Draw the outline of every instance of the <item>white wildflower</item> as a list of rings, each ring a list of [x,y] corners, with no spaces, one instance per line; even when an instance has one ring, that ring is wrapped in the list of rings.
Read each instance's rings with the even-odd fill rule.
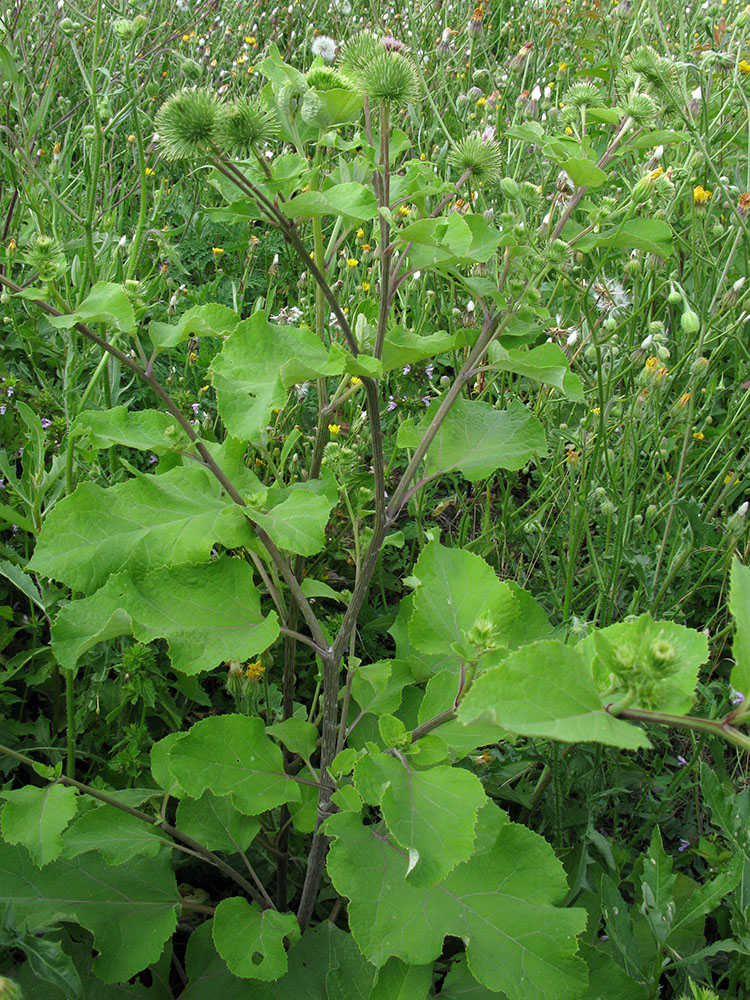
[[[337,44],[334,39],[329,36],[323,35],[319,35],[314,38],[311,48],[314,56],[320,56],[325,62],[331,62],[335,59],[337,48]]]

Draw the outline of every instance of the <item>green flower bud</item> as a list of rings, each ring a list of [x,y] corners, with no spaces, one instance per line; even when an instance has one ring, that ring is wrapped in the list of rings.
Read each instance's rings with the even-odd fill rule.
[[[414,66],[410,59],[397,52],[382,49],[371,58],[366,66],[360,68],[356,78],[356,84],[361,93],[372,101],[391,105],[402,106],[415,103],[419,95],[419,80]]]
[[[652,665],[663,675],[674,662],[676,657],[676,653],[673,645],[668,641],[664,639],[656,639],[652,641],[649,650],[649,655]]]
[[[668,296],[668,303],[671,305],[675,305],[679,304],[683,301],[683,297],[681,293],[673,287]]]
[[[658,112],[658,107],[654,99],[647,94],[643,93],[639,93],[631,96],[623,102],[623,109],[639,128],[649,128],[655,123]]]
[[[215,144],[223,115],[221,107],[216,97],[206,90],[183,89],[172,96],[163,104],[157,113],[155,121],[157,131],[159,135],[159,144],[166,159],[173,160],[198,158],[203,156],[209,148]]]
[[[85,141],[91,141],[95,138],[96,132],[94,125],[90,124],[85,124],[82,129],[82,135]]]
[[[686,334],[691,335],[696,334],[700,328],[700,320],[697,314],[692,310],[688,308],[682,312],[680,323],[682,331]]]
[[[119,39],[126,42],[132,41],[136,36],[136,29],[133,21],[125,18],[120,18],[114,22],[114,30]]]
[[[510,177],[504,177],[500,180],[499,185],[500,189],[505,198],[512,200],[520,199],[520,186],[516,180]]]
[[[653,188],[654,180],[650,173],[641,177],[631,191],[631,198],[634,204],[640,204],[648,200],[651,194]]]
[[[449,164],[461,174],[468,171],[471,177],[478,183],[494,183],[499,179],[502,166],[502,152],[500,146],[495,140],[483,141],[479,134],[475,133],[457,141],[448,156]]]
[[[16,982],[4,976],[0,976],[0,1000],[23,1000],[23,996],[21,988]]]
[[[70,18],[66,17],[60,21],[59,28],[60,33],[67,37],[73,37],[81,27],[80,23],[72,21]]]
[[[258,98],[241,98],[232,105],[228,106],[219,121],[216,136],[217,145],[229,155],[247,159],[256,151],[258,146],[263,145],[277,137],[281,128],[274,112],[264,106]]]

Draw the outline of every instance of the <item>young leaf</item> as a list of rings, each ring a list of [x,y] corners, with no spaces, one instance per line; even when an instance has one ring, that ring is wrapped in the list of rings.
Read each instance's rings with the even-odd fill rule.
[[[206,565],[157,570],[134,582],[124,574],[115,575],[93,596],[69,603],[61,611],[52,628],[52,649],[60,664],[70,670],[85,651],[107,638],[130,633],[143,643],[162,637],[168,640],[170,657],[175,669],[191,675],[212,668],[227,660],[244,660],[266,649],[279,635],[279,626],[275,611],[263,617],[251,567],[243,561],[224,556]]]
[[[735,664],[731,674],[731,683],[734,690],[743,694],[747,703],[750,703],[750,567],[742,565],[736,557],[732,561],[730,581],[729,608],[735,622],[735,633],[732,646],[732,654]]]
[[[512,823],[494,804],[488,803],[479,813],[475,854],[432,889],[415,888],[405,879],[409,861],[376,827],[363,825],[353,813],[340,813],[326,821],[326,832],[336,839],[329,850],[328,870],[336,889],[351,900],[348,909],[350,928],[363,954],[379,968],[393,955],[410,965],[427,965],[441,954],[445,935],[460,937],[465,942],[469,968],[480,983],[512,1000],[577,1000],[586,987],[585,965],[576,956],[576,937],[586,926],[585,910],[558,907],[568,891],[563,871],[548,843],[526,828]]]
[[[357,223],[371,220],[377,216],[378,209],[377,202],[371,189],[354,182],[338,183],[324,191],[307,191],[299,194],[281,205],[282,211],[290,218],[319,218],[326,215],[335,217],[344,216],[351,223]]]
[[[135,314],[131,303],[122,285],[105,282],[97,282],[75,312],[57,317],[48,317],[48,323],[58,329],[69,329],[79,322],[88,324],[95,323],[103,323],[125,333],[132,333],[136,327]]]
[[[175,930],[177,919],[175,906],[179,897],[169,854],[165,851],[153,858],[137,858],[122,866],[111,867],[94,851],[72,860],[60,858],[52,865],[40,871],[35,868],[23,848],[0,844],[0,907],[12,906],[16,920],[26,921],[30,929],[42,928],[59,921],[76,921],[92,932],[98,955],[93,964],[94,972],[107,983],[119,982],[130,978],[160,957],[165,942]]]
[[[413,601],[413,610],[409,626],[409,639],[418,650],[428,654],[445,654],[456,643],[465,643],[467,635],[478,620],[486,619],[495,631],[498,644],[513,648],[549,632],[551,627],[544,613],[532,598],[512,582],[500,582],[493,569],[480,557],[463,549],[445,547],[434,540],[425,547],[413,569],[413,576],[418,582]]]
[[[292,492],[281,502],[265,513],[252,512],[251,518],[267,532],[279,547],[300,555],[310,556],[318,552],[325,546],[325,529],[333,503],[322,493],[299,489]]]
[[[511,653],[500,666],[489,670],[478,677],[460,705],[459,721],[494,721],[510,732],[571,742],[594,741],[630,749],[649,746],[649,741],[641,729],[615,718],[604,710],[594,681],[583,657],[577,649],[552,639],[529,644]]]
[[[486,478],[500,468],[518,470],[536,454],[544,454],[546,450],[546,436],[541,423],[521,404],[515,401],[505,410],[500,410],[480,401],[457,399],[438,431],[426,455],[424,466],[428,477],[458,469],[471,483]],[[400,448],[415,448],[421,441],[437,409],[438,401],[433,401],[421,423],[416,427],[412,421],[405,421],[400,425],[397,441]]]
[[[62,833],[76,813],[78,805],[76,789],[59,784],[52,784],[42,787],[28,786],[0,793],[6,800],[0,825],[2,836],[9,844],[23,844],[40,869],[59,856],[63,848]]]
[[[217,951],[226,962],[231,972],[242,978],[263,980],[267,982],[279,979],[287,970],[287,956],[284,946],[285,937],[292,943],[299,939],[300,931],[296,918],[292,913],[281,913],[274,910],[261,911],[259,907],[240,897],[223,898],[216,909],[213,921],[213,938]]]
[[[592,161],[586,158],[571,158],[561,162],[560,165],[577,187],[584,186],[595,188],[607,182],[608,175]]]
[[[179,740],[175,742],[169,753],[170,770],[190,797],[200,798],[206,789],[219,796],[230,795],[233,803],[240,812],[253,816],[287,802],[301,800],[297,784],[284,773],[281,749],[265,734],[265,728],[261,718],[236,715],[225,715],[205,719],[197,723]]]
[[[102,586],[112,575],[128,568],[132,576],[144,574],[159,567],[190,562],[208,562],[214,542],[233,547],[244,545],[254,537],[240,508],[220,496],[215,481],[205,469],[178,467],[160,476],[142,475],[107,489],[87,482],[79,486],[73,494],[59,501],[46,518],[29,568],[66,584],[78,591],[90,593]]]
[[[608,688],[613,677],[620,679],[624,691],[630,686],[637,694],[632,705],[643,709],[675,714],[687,714],[692,706],[699,668],[708,659],[708,645],[705,635],[674,622],[655,621],[646,613],[633,621],[616,623],[593,633],[579,644],[580,650],[589,656],[594,649],[593,666],[594,676],[602,688]]]
[[[427,770],[412,770],[408,761],[372,751],[357,762],[354,774],[355,787],[365,802],[381,807],[383,817],[393,837],[408,854],[407,878],[410,884],[424,888],[436,885],[460,863],[466,861],[472,853],[478,811],[487,800],[479,778],[465,770],[446,766],[433,767]]]
[[[149,324],[148,334],[155,347],[163,349],[174,346],[192,337],[225,335],[231,333],[241,321],[237,313],[225,306],[215,303],[209,303],[192,308],[182,315],[176,323],[170,324],[153,321]]]
[[[314,751],[318,733],[317,727],[299,717],[292,717],[266,727],[266,732],[275,739],[285,745],[292,754],[300,754],[306,758],[310,758]]]
[[[496,342],[490,345],[489,356],[492,363],[489,367],[493,370],[509,371],[555,387],[569,398],[578,401],[583,401],[583,388],[579,377],[570,371],[566,356],[557,344],[545,343],[531,349],[506,348],[500,343]]]
[[[672,859],[665,854],[658,825],[653,831],[648,852],[643,858],[643,866],[641,884],[642,905],[641,910],[655,939],[660,946],[664,945],[669,934],[675,911],[673,891],[676,876],[672,871]]]
[[[204,793],[200,799],[183,798],[178,805],[176,817],[177,828],[211,850],[224,852],[230,854],[246,850],[260,831],[259,821],[236,810],[228,796],[215,796],[210,791]]]

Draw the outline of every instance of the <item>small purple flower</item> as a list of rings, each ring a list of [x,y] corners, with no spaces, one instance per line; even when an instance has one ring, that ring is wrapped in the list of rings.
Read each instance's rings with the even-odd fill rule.
[[[14,524],[11,525],[11,530],[13,534],[17,533],[19,529],[18,530],[18,525]]]
[[[158,462],[158,458],[155,454],[151,454],[148,461],[149,465],[153,465]]]
[[[391,412],[397,408],[397,403],[392,395],[390,395],[388,404],[387,409],[388,412]]]
[[[431,401],[431,396],[427,395],[421,398],[423,403],[427,408],[429,406]]]
[[[404,43],[393,36],[389,35],[381,38],[381,44],[387,51],[400,52],[405,48],[405,43]]]
[[[191,404],[191,408],[195,416],[198,416],[200,408],[200,404],[196,402]]]
[[[0,416],[4,416],[6,412],[6,405],[2,404],[4,405],[0,405]]]
[[[434,371],[434,365],[430,362],[425,369],[425,373],[430,381],[432,380]]]
[[[678,765],[681,767],[686,766],[687,762],[686,758],[682,755],[678,755],[677,758]]]
[[[41,418],[41,425],[42,429],[46,430],[47,429],[52,425],[52,421],[47,418]]]
[[[734,705],[739,705],[743,703],[745,699],[744,694],[740,692],[730,688],[731,692],[731,703]]]
[[[13,396],[14,392],[13,388],[14,387],[10,386],[7,389],[7,397],[10,398]]]
[[[0,490],[4,490],[6,488],[5,486],[5,482],[1,477],[0,480]]]
[[[487,126],[482,134],[482,142],[488,142],[494,140],[496,133],[496,128],[492,126]]]
[[[689,841],[683,838],[680,839],[680,844],[678,849],[680,853],[684,852],[690,845]]]
[[[411,366],[407,364],[403,369],[402,372],[404,375],[408,375],[411,371]]]

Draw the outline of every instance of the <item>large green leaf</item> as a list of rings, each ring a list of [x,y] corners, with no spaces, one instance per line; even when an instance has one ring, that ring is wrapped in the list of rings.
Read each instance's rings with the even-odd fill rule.
[[[156,568],[190,562],[208,562],[213,544],[218,542],[228,547],[242,546],[254,537],[240,507],[222,497],[212,476],[203,468],[178,467],[160,476],[142,475],[107,489],[86,482],[55,506],[46,518],[29,568],[58,580],[83,593],[91,593],[104,584],[111,575],[127,569],[131,576],[142,576]]]
[[[190,983],[180,997],[186,1000],[215,1000],[219,994],[223,1000],[369,1000],[375,969],[364,959],[351,936],[329,921],[323,921],[303,934],[300,940],[288,950],[288,972],[274,984],[256,980],[251,983],[234,975],[217,952],[213,939],[213,919],[199,925],[189,939],[185,964]]]
[[[750,567],[742,565],[735,556],[732,563],[730,581],[729,608],[735,622],[735,633],[732,646],[732,655],[735,662],[731,675],[731,683],[734,689],[744,696],[746,703],[750,704]]]
[[[535,455],[546,452],[546,437],[541,423],[521,403],[513,402],[507,410],[500,410],[480,401],[458,399],[439,428],[425,458],[425,472],[430,476],[458,469],[471,482],[488,477],[499,468],[518,470]],[[400,424],[397,441],[399,448],[415,448],[420,443],[437,409],[438,401],[433,401],[419,426],[409,419]]]
[[[138,856],[153,857],[164,847],[172,843],[156,825],[150,824],[109,804],[102,804],[84,813],[69,827],[64,836],[64,854],[70,859],[90,851],[98,851],[109,865],[123,865]]]
[[[319,218],[326,215],[345,217],[349,222],[362,222],[371,220],[377,216],[378,209],[377,202],[371,189],[354,182],[338,183],[324,191],[307,191],[297,195],[281,205],[282,210],[289,218]]]
[[[165,942],[174,931],[177,922],[176,905],[179,897],[169,854],[165,851],[153,858],[138,858],[118,867],[108,866],[97,852],[88,853],[71,860],[61,859],[41,871],[36,869],[23,848],[0,844],[0,908],[12,906],[15,920],[27,922],[30,929],[42,928],[59,921],[76,921],[92,932],[98,955],[93,964],[94,972],[107,983],[127,980],[159,958]]]
[[[594,741],[625,748],[634,749],[651,745],[642,730],[615,718],[603,709],[599,693],[584,658],[578,649],[554,640],[542,640],[524,646],[510,654],[500,666],[486,671],[476,679],[459,707],[459,720],[469,722],[476,720],[494,722],[510,732],[571,742]]]
[[[279,635],[278,619],[274,611],[263,617],[259,595],[254,587],[252,568],[242,560],[224,556],[207,564],[155,570],[140,580],[133,581],[125,574],[114,575],[95,595],[70,603],[62,609],[52,629],[52,648],[61,666],[72,668],[83,653],[105,639],[132,633],[141,643],[164,637],[168,640],[170,657],[175,669],[190,674],[213,668],[225,660],[244,660],[266,649]]]
[[[78,806],[76,789],[58,784],[52,784],[42,787],[29,785],[0,793],[6,800],[0,825],[1,836],[10,844],[23,844],[37,865],[43,867],[59,856],[63,848],[62,833],[75,815]]]
[[[453,349],[456,341],[456,335],[443,331],[423,336],[418,335],[411,330],[400,327],[394,327],[387,331],[383,349],[382,360],[383,373],[406,365],[410,365]]]
[[[219,412],[231,434],[244,440],[256,440],[267,423],[272,409],[282,407],[286,398],[286,387],[322,375],[340,374],[343,369],[341,358],[330,360],[328,351],[312,331],[285,326],[272,326],[263,313],[258,311],[250,318],[240,323],[225,343],[221,352],[212,363],[210,371],[213,384],[217,391]]]
[[[300,931],[299,925],[293,913],[282,913],[268,909],[262,912],[257,905],[239,897],[224,898],[216,909],[213,921],[213,939],[218,953],[226,962],[231,972],[243,978],[260,980],[268,982],[279,979],[287,970],[287,956],[284,945],[285,937],[292,943],[299,939]]]
[[[479,778],[466,770],[445,766],[433,767],[427,770],[412,770],[408,760],[373,751],[359,760],[354,773],[355,786],[364,801],[381,809],[383,817],[393,837],[408,854],[407,878],[412,885],[423,887],[434,886],[460,863],[467,860],[472,852],[478,811],[487,800]]]
[[[175,324],[170,324],[152,321],[149,326],[149,336],[155,347],[164,348],[175,346],[191,337],[227,335],[232,332],[241,320],[237,313],[225,306],[215,303],[210,303],[190,308]]]
[[[144,410],[130,411],[123,405],[104,411],[85,411],[76,417],[71,427],[70,435],[85,437],[88,445],[94,448],[108,448],[114,445],[153,451],[157,453],[188,446],[188,438],[172,415],[155,410]]]
[[[369,1000],[428,1000],[433,978],[433,970],[432,965],[408,965],[395,957],[388,960],[384,966],[378,970],[377,978],[370,995]]]
[[[260,823],[256,818],[242,814],[234,806],[229,796],[217,796],[208,790],[199,799],[183,798],[178,805],[176,817],[177,828],[211,850],[218,850],[230,854],[246,850],[260,830]]]
[[[97,282],[91,289],[90,293],[74,312],[57,317],[48,317],[48,322],[54,327],[60,329],[72,328],[76,323],[102,323],[123,333],[132,333],[136,327],[135,314],[131,303],[122,285],[106,282]]]
[[[592,161],[586,158],[570,158],[561,162],[560,165],[565,171],[577,187],[584,186],[595,188],[605,184],[608,178],[607,174]]]
[[[200,798],[207,789],[217,796],[230,795],[234,806],[244,814],[254,816],[287,802],[300,801],[298,785],[284,773],[281,749],[266,735],[262,719],[237,715],[225,715],[205,719],[193,725],[189,732],[173,744],[169,752],[169,767],[180,785],[190,797]]]
[[[576,249],[584,252],[595,247],[602,247],[626,249],[636,249],[666,257],[672,254],[672,231],[668,224],[656,219],[635,218],[624,221],[621,225],[598,233],[587,234],[575,242]],[[572,235],[566,226],[561,236],[565,239]]]
[[[483,620],[492,625],[498,645],[512,648],[549,633],[551,627],[543,611],[529,595],[511,581],[500,582],[493,569],[480,557],[463,549],[445,547],[435,540],[425,547],[413,569],[416,586],[409,629],[410,642],[425,654],[446,654],[454,644],[464,645],[468,634],[476,623]]]
[[[586,927],[585,910],[559,907],[568,890],[562,868],[546,841],[526,828],[512,823],[494,804],[488,803],[479,813],[475,854],[432,889],[415,888],[405,879],[409,859],[376,827],[363,825],[358,815],[344,811],[326,821],[326,832],[336,839],[329,850],[328,870],[336,890],[350,899],[348,910],[350,928],[364,956],[380,968],[392,955],[411,965],[426,965],[440,956],[446,934],[465,941],[469,967],[478,981],[496,992],[503,991],[510,1000],[577,1000],[586,987],[585,965],[576,957],[576,935]]]

